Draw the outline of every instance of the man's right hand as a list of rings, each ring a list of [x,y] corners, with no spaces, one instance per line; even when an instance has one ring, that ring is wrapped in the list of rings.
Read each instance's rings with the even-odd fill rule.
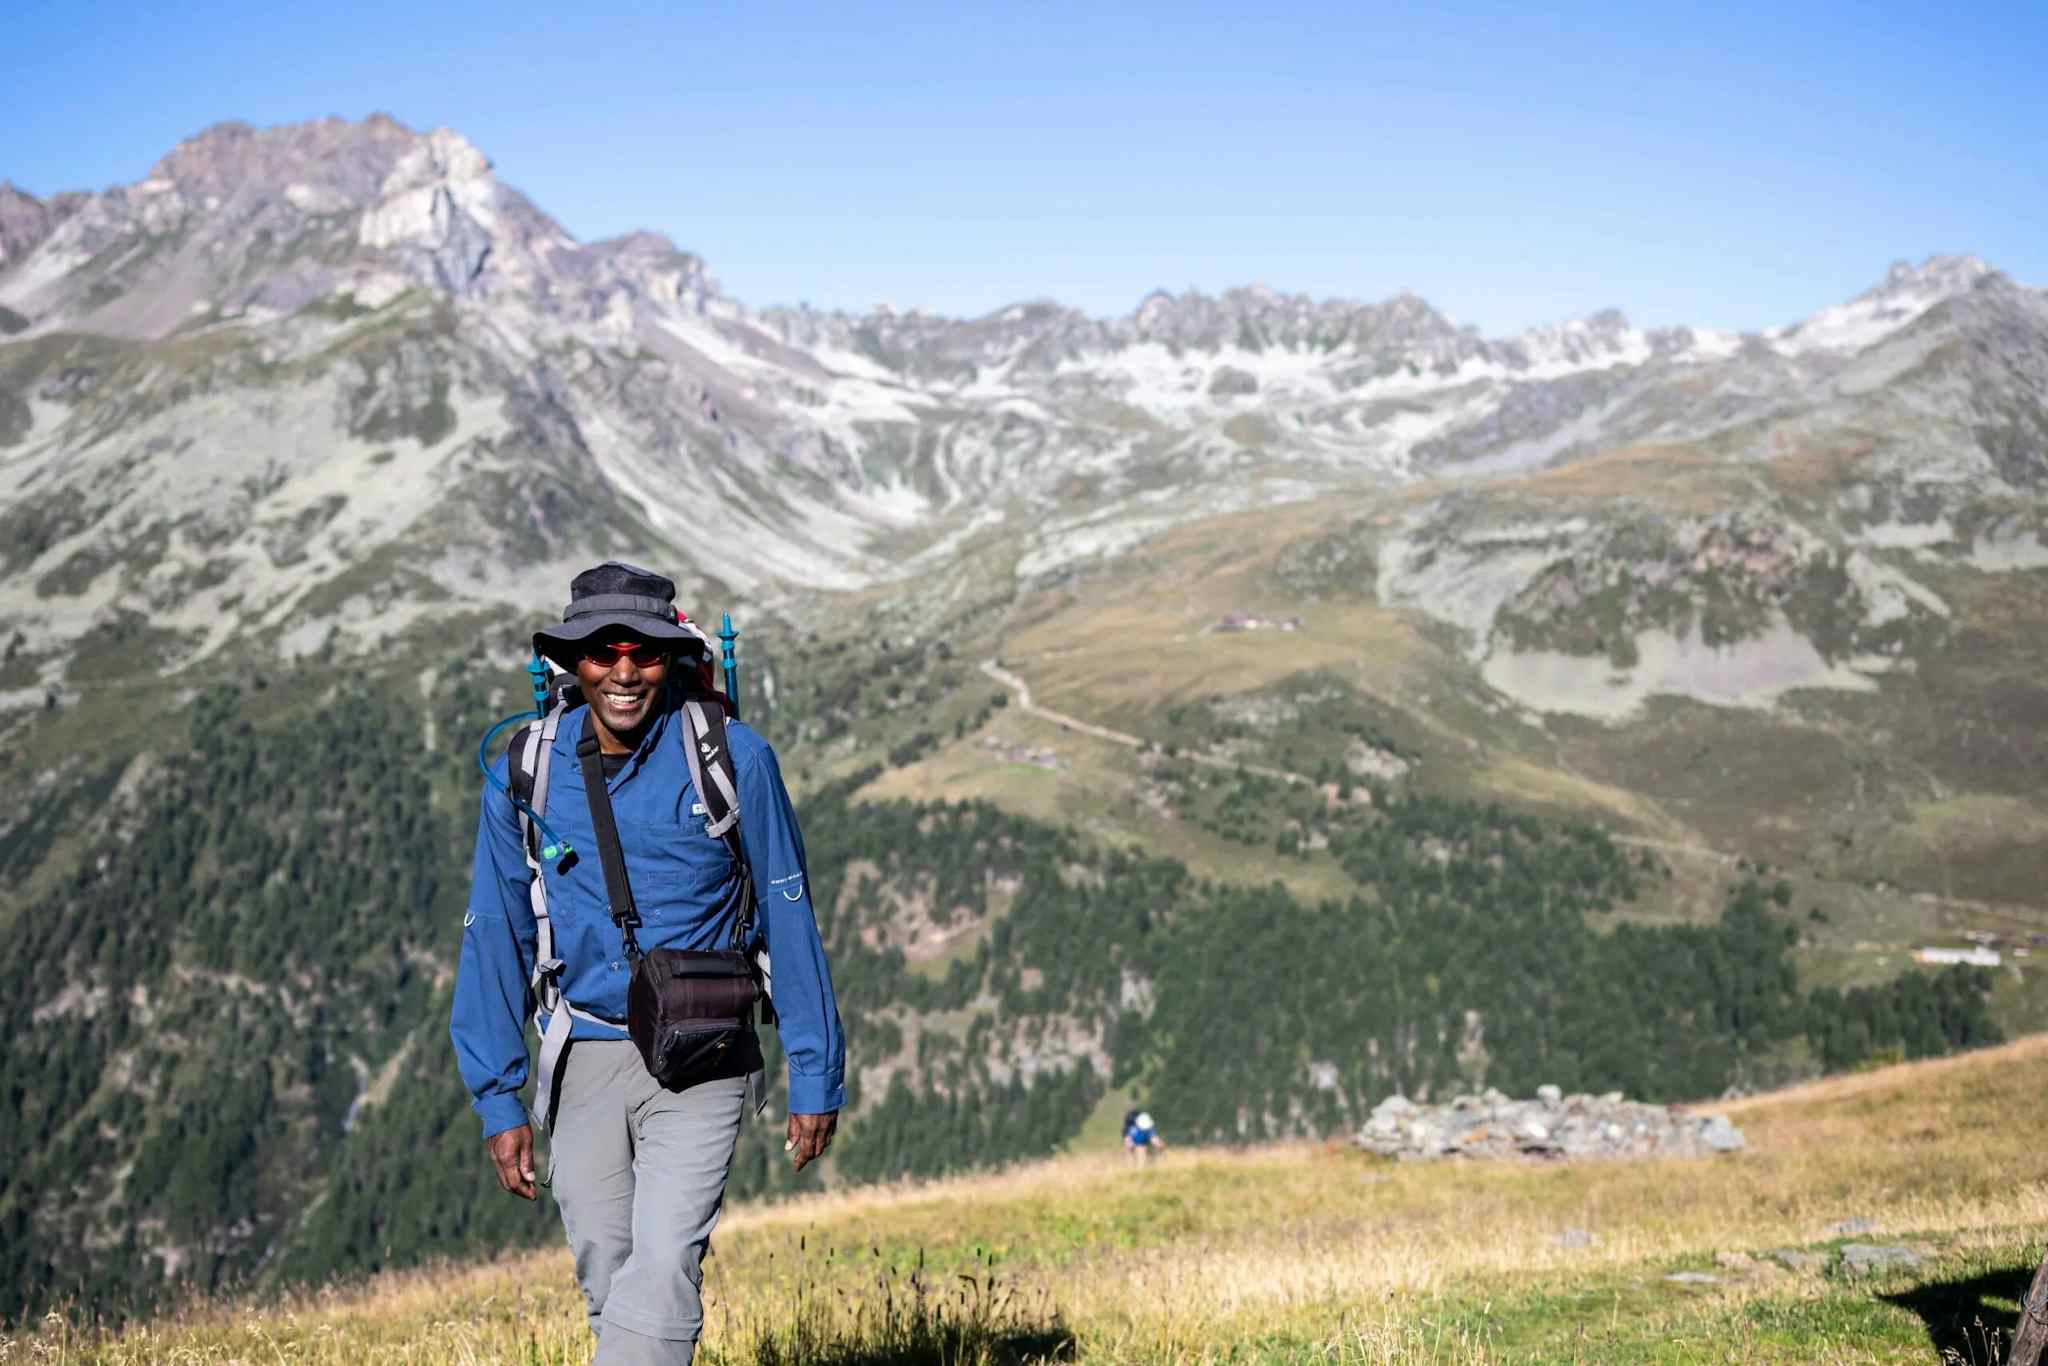
[[[531,1201],[536,1199],[532,1128],[528,1124],[496,1133],[485,1141],[502,1189]]]

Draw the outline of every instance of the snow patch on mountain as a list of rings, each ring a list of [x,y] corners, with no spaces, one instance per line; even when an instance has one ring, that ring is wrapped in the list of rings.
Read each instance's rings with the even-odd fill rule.
[[[1982,539],[1972,545],[1967,558],[1969,565],[1983,572],[2002,573],[2048,569],[2048,543],[2044,543],[2039,532],[2029,532]]]
[[[1895,263],[1882,284],[1844,304],[1828,308],[1798,324],[1764,334],[1781,355],[1795,356],[1813,352],[1850,352],[1862,350],[1901,329],[1938,304],[1967,289],[1992,270],[1978,259],[1935,257],[1916,268],[1904,262]]]
[[[1685,328],[1687,342],[1677,354],[1677,359],[1693,362],[1710,362],[1730,359],[1740,352],[1744,344],[1743,334],[1704,328]]]
[[[1948,604],[1936,594],[1898,569],[1879,563],[1859,550],[1846,557],[1842,567],[1863,601],[1867,622],[1876,625],[1910,618],[1913,606],[1917,606],[1945,620],[1952,614]]]
[[[1895,522],[1868,523],[1860,526],[1848,535],[1852,543],[1879,550],[1924,550],[1956,540],[1955,529],[1945,515],[1927,522],[1917,523]]]
[[[1812,643],[1781,618],[1757,635],[1726,646],[1708,646],[1692,630],[1677,635],[1661,630],[1646,631],[1633,638],[1637,662],[1618,670],[1605,657],[1572,655],[1551,651],[1496,650],[1486,660],[1481,671],[1488,685],[1530,709],[1615,722],[1631,717],[1656,695],[1681,696],[1715,706],[1766,710],[1792,690],[1817,687],[1860,692],[1875,691],[1877,683],[1848,666],[1831,664]]]
[[[1029,581],[1089,559],[1099,559],[1123,554],[1176,524],[1177,519],[1169,514],[1135,515],[1121,510],[1048,527],[1031,537],[1030,548],[1017,562],[1015,571],[1020,579]]]

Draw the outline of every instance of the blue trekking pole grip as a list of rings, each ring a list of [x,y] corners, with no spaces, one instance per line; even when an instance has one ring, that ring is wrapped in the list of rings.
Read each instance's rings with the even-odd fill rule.
[[[734,627],[729,611],[722,614],[722,625],[718,634],[722,644],[722,656],[721,661],[724,679],[724,688],[733,715],[738,717],[740,710],[739,681],[735,645],[740,632]]]
[[[549,677],[547,667],[538,653],[535,653],[527,667],[536,716],[544,715],[547,705],[549,689]]]

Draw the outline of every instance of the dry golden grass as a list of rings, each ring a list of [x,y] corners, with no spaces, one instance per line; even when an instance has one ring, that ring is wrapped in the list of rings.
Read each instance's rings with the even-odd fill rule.
[[[1583,818],[1591,817],[1615,822],[1622,829],[1640,830],[1660,837],[1682,839],[1691,833],[1646,796],[1558,767],[1550,767],[1502,752],[1476,768],[1471,784],[1480,798],[1500,800],[1512,805],[1549,807]]]
[[[919,1263],[934,1307],[990,1328],[956,1354],[963,1360],[1024,1358],[1070,1339],[1072,1357],[1088,1361],[1844,1360],[1932,1360],[1920,1324],[1861,1283],[1784,1270],[1757,1255],[1781,1247],[1826,1246],[1832,1225],[1854,1215],[1935,1259],[1929,1267],[2009,1268],[2048,1223],[2048,1191],[2029,1114],[2048,1081],[2048,1035],[1966,1057],[1905,1065],[1714,1106],[1744,1126],[1751,1148],[1728,1158],[1575,1164],[1398,1164],[1375,1161],[1339,1144],[1172,1151],[1151,1170],[1131,1170],[1117,1154],[1085,1155],[919,1185],[835,1191],[729,1212],[708,1269],[705,1360],[941,1361],[874,1341],[887,1302],[901,1309]],[[566,1253],[549,1251],[473,1266],[408,1272],[264,1306],[205,1304],[105,1339],[34,1335],[0,1347],[0,1362],[584,1362],[589,1347]],[[1662,1274],[1681,1265],[1719,1266],[1712,1287],[1671,1285]],[[992,1283],[1008,1287],[1010,1317],[986,1317]],[[1591,1246],[1563,1246],[1566,1227],[1593,1234]]]
[[[1247,692],[1303,670],[1333,666],[1357,673],[1367,690],[1408,679],[1408,662],[1434,651],[1403,616],[1360,600],[1312,602],[1292,593],[1271,576],[1274,559],[1288,545],[1406,502],[1409,495],[1354,492],[1209,519],[1165,532],[1121,563],[1115,574],[1089,580],[1082,588],[1045,590],[1019,605],[999,647],[1006,661],[1021,664],[1040,704],[1111,722],[1121,707],[1159,707],[1220,692]],[[1203,630],[1229,611],[1298,612],[1309,620],[1306,632],[1243,637],[1204,635]]]
[[[1858,464],[1875,450],[1875,444],[1868,441],[1853,442],[1836,440],[1819,442],[1782,432],[1772,435],[1773,457],[1763,472],[1775,485],[1797,494],[1826,494],[1836,490],[1856,476]]]
[[[1494,494],[1573,502],[1592,501],[1607,502],[1621,497],[1643,501],[1676,516],[1708,514],[1726,508],[1732,494],[1753,490],[1756,476],[1749,467],[1705,446],[1647,444],[1602,451],[1553,467],[1509,473],[1484,481],[1483,488]]]

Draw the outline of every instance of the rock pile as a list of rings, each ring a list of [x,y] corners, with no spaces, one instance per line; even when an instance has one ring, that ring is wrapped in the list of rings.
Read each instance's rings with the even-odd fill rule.
[[[1423,1107],[1397,1094],[1380,1103],[1355,1138],[1358,1145],[1384,1156],[1419,1159],[1453,1156],[1484,1157],[1527,1156],[1569,1158],[1623,1157],[1643,1155],[1692,1155],[1739,1150],[1746,1145],[1741,1132],[1723,1116],[1675,1113],[1670,1107],[1628,1101],[1617,1091],[1598,1097],[1563,1094],[1556,1086],[1542,1086],[1534,1100],[1513,1100],[1493,1088],[1477,1095],[1457,1095],[1444,1104]]]

